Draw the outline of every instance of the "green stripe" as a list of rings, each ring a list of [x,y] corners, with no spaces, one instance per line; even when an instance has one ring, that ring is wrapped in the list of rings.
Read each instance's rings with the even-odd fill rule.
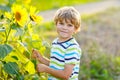
[[[70,78],[70,80],[74,80],[79,77],[77,76],[73,76],[75,77]]]
[[[81,49],[72,48],[68,48],[67,51],[71,51],[76,50],[80,53],[81,53]]]
[[[51,61],[52,65],[54,64],[61,67],[64,67],[64,64],[58,64],[57,62],[53,61]]]
[[[73,48],[69,48],[66,50],[71,51],[76,50],[76,48],[72,47]]]
[[[65,53],[66,52],[61,49],[62,48],[55,47],[54,48],[55,50],[59,50],[61,53]]]

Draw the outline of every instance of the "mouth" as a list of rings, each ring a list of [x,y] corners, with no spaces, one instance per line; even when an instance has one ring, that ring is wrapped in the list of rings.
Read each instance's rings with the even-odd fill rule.
[[[59,32],[66,33],[67,33],[67,31],[61,31]]]

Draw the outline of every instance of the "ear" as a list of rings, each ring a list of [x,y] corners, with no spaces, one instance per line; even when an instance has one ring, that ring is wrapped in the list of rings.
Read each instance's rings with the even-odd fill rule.
[[[72,33],[76,34],[77,30],[78,29],[74,28],[74,32]]]

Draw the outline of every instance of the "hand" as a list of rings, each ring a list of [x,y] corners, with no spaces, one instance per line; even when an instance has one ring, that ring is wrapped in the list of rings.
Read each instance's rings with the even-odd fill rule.
[[[43,57],[42,56],[36,49],[33,49],[32,52],[32,58],[38,59]]]
[[[46,72],[46,68],[49,67],[43,64],[37,64],[37,67],[36,68],[38,72]]]

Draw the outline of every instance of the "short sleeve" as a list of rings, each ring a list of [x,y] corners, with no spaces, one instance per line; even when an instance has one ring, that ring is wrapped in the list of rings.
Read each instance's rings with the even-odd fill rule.
[[[65,55],[65,64],[77,64],[80,60],[81,53],[81,49],[77,47],[73,47],[75,46],[68,48]]]

